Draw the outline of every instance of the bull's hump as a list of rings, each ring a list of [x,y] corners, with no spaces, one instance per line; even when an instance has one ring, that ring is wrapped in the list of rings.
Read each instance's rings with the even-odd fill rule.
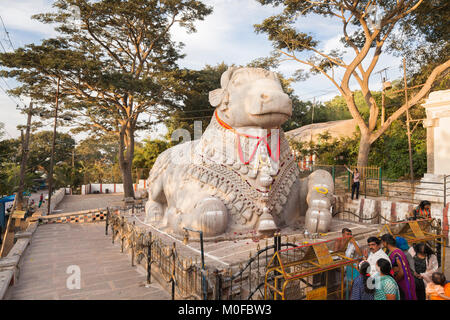
[[[192,153],[196,145],[198,144],[199,140],[195,140],[193,141],[189,141],[179,144],[168,149],[161,153],[158,157],[153,168],[158,167],[166,166],[169,164],[180,164],[179,158],[187,156]]]

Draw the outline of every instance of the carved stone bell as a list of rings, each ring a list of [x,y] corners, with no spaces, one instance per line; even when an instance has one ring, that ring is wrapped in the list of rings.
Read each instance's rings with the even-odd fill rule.
[[[269,212],[268,208],[264,206],[263,211],[263,213],[259,219],[258,228],[257,227],[258,232],[263,233],[269,233],[274,232],[277,228],[272,216]]]
[[[257,184],[262,187],[267,188],[272,184],[273,180],[273,178],[268,174],[264,171],[263,171],[258,175]]]

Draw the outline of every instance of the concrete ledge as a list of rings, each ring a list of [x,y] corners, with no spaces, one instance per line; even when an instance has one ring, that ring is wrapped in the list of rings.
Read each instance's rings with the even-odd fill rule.
[[[14,256],[10,257],[6,257],[1,259],[0,262],[0,271],[4,271],[4,270],[12,267],[16,267],[18,265],[20,258],[20,256]]]
[[[8,252],[7,258],[10,257],[17,256],[21,256],[24,252],[26,248],[30,242],[30,239],[28,238],[18,239],[17,241],[9,253]]]
[[[8,269],[10,270],[0,271],[0,300],[4,300],[3,299],[10,284],[14,276],[14,272],[12,269]]]
[[[82,215],[84,214],[98,212],[103,211],[107,211],[107,208],[99,208],[95,209],[85,210],[81,211],[73,212],[58,214],[53,214],[49,216],[42,216],[38,218],[42,220],[58,218],[63,217],[68,217],[78,215]]]
[[[16,236],[14,237],[16,240],[26,238],[30,239],[32,237],[32,233],[30,232],[20,232],[14,235]]]
[[[43,216],[39,217],[40,224],[61,223],[84,223],[102,221],[106,220],[107,208],[99,208],[97,209],[93,209],[75,212],[66,213],[47,216]]]

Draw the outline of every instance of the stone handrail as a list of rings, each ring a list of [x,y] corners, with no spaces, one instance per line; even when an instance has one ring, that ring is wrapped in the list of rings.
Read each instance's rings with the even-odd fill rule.
[[[37,222],[32,222],[28,227],[25,232],[19,233],[16,234],[16,242],[6,257],[0,259],[0,300],[3,300],[7,290],[9,286],[15,282],[19,274],[19,269],[18,267],[24,252],[31,241],[32,236],[35,231],[37,227]]]

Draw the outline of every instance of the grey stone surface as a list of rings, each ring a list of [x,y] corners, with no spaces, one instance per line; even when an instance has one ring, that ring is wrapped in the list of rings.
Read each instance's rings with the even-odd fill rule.
[[[130,255],[120,253],[120,246],[112,244],[111,238],[104,235],[105,223],[89,223],[80,225],[72,224],[52,224],[39,226],[33,237],[33,241],[25,252],[20,265],[20,274],[18,280],[14,286],[10,287],[6,294],[5,299],[30,300],[40,299],[45,300],[56,300],[65,299],[69,300],[98,299],[104,300],[115,299],[170,299],[170,295],[165,291],[157,283],[153,283],[149,288],[144,287],[146,278],[136,267],[131,267]],[[66,283],[68,278],[71,274],[66,273],[68,266],[79,266],[81,273],[81,289],[68,289]]]
[[[273,245],[273,236],[266,239],[261,239],[251,232],[239,232],[235,235],[235,239],[225,239],[214,241],[204,241],[205,263],[209,270],[235,268],[248,261],[250,254],[254,255],[258,250],[258,245],[261,250],[267,245]],[[282,243],[288,242],[301,244],[305,241],[311,243],[338,238],[342,236],[342,228],[346,227],[351,229],[356,240],[363,245],[367,245],[366,239],[370,236],[378,234],[380,225],[369,224],[333,219],[330,226],[330,231],[314,240],[304,239],[303,229],[296,230],[287,228],[282,231]],[[166,246],[170,246],[175,243],[177,251],[180,257],[196,260],[200,264],[200,246],[199,239],[197,234],[190,234],[188,245],[184,245],[182,237],[176,237],[164,231],[142,223],[143,213],[134,217],[129,217],[128,219],[135,222],[137,226],[152,234],[163,242]],[[272,257],[273,251],[267,251],[268,259]],[[264,260],[266,255],[259,257]],[[290,241],[285,240],[287,235]]]
[[[54,210],[55,214],[65,213],[91,209],[104,208],[111,206],[118,202],[123,200],[123,193],[117,193],[115,194],[99,194],[77,195],[66,195],[63,199]]]
[[[14,272],[12,268],[8,269],[6,269],[2,271],[0,271],[0,297],[4,297],[4,294],[5,296],[9,284],[14,276]]]
[[[305,226],[310,233],[327,232],[331,223],[330,200],[334,192],[333,179],[327,171],[318,170],[307,178],[301,179],[296,159],[280,126],[292,116],[292,101],[284,91],[276,74],[260,68],[241,68],[231,67],[221,75],[221,87],[208,93],[210,104],[216,109],[210,123],[200,139],[179,144],[161,153],[150,171],[148,182],[149,199],[146,205],[146,222],[174,234],[184,234],[184,228],[201,230],[206,238],[256,229],[261,234],[272,234],[278,229],[298,226],[301,217],[305,217]],[[173,136],[186,133],[178,131]]]

